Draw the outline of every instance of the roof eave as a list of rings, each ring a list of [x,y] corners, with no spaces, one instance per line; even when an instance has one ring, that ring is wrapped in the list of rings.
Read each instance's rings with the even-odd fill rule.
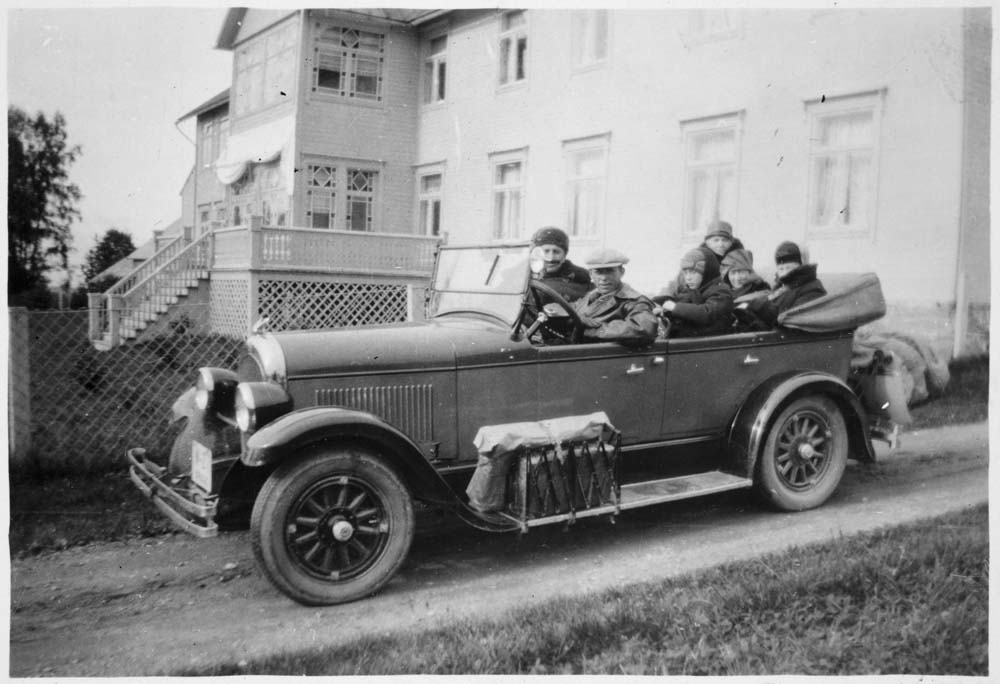
[[[230,8],[227,12],[218,36],[215,47],[217,49],[232,50],[243,19],[248,9],[244,7],[242,8]]]

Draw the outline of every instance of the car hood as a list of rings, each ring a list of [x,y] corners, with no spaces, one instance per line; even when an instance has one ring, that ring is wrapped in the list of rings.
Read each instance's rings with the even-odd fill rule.
[[[272,333],[268,335],[282,351],[286,378],[336,374],[371,373],[410,370],[454,369],[457,364],[466,364],[488,359],[499,353],[506,353],[522,346],[509,341],[509,330],[497,323],[470,317],[455,316],[425,322],[349,328]]]

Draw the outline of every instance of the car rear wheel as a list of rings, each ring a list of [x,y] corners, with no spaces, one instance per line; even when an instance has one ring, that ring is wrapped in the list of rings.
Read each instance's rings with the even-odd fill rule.
[[[757,465],[756,485],[761,495],[772,505],[782,510],[795,511],[817,507],[827,500],[838,486],[846,465],[848,454],[848,438],[845,420],[838,406],[829,398],[817,395],[794,399],[773,421]]]
[[[375,455],[362,449],[344,448],[323,451],[280,466],[265,483],[255,503],[251,519],[251,537],[255,555],[268,577],[278,589],[296,601],[309,605],[329,605],[355,600],[376,592],[390,580],[405,560],[413,538],[415,524],[412,503],[407,489],[396,473]]]

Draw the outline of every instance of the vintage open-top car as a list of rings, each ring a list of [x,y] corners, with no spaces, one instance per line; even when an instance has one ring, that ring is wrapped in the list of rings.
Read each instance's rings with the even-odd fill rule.
[[[848,458],[874,460],[868,411],[886,408],[884,397],[860,397],[850,378],[853,326],[851,321],[824,333],[789,328],[699,338],[659,339],[642,349],[613,342],[581,343],[581,322],[570,305],[531,274],[531,245],[445,246],[439,250],[425,321],[359,328],[252,334],[238,369],[199,368],[196,385],[175,402],[173,419],[184,422],[167,464],[155,464],[140,447],[129,451],[131,478],[178,526],[200,536],[213,536],[220,524],[237,524],[249,514],[254,553],[272,583],[297,602],[321,605],[357,599],[380,589],[402,565],[415,534],[414,504],[446,508],[482,530],[507,531],[723,491],[754,487],[779,510],[800,510],[821,505],[837,487]],[[486,455],[475,442],[483,428],[596,415],[607,419],[598,442],[606,485],[596,498],[527,510],[522,487],[518,509],[477,507],[465,492]],[[501,471],[496,481],[512,483],[513,474]],[[523,455],[532,452],[524,443],[511,449]]]

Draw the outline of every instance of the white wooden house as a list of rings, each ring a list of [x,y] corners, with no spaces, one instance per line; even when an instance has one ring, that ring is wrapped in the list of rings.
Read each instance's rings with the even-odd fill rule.
[[[562,225],[572,236],[570,257],[580,261],[594,246],[613,245],[632,255],[626,279],[640,290],[653,291],[674,275],[680,254],[700,242],[707,220],[727,219],[769,277],[774,246],[788,238],[803,243],[822,272],[872,270],[880,275],[891,310],[886,324],[931,335],[943,351],[962,353],[986,350],[989,315],[989,137],[991,15],[990,8],[787,10],[431,10],[229,10],[216,46],[234,52],[231,88],[189,113],[198,123],[197,160],[185,201],[187,235],[174,248],[205,255],[196,272],[220,330],[243,332],[259,314],[301,319],[302,312],[372,287],[410,294],[409,311],[420,311],[412,288],[425,282],[437,241],[460,243],[529,237],[540,225]],[[299,324],[329,324],[331,320],[299,320]]]

